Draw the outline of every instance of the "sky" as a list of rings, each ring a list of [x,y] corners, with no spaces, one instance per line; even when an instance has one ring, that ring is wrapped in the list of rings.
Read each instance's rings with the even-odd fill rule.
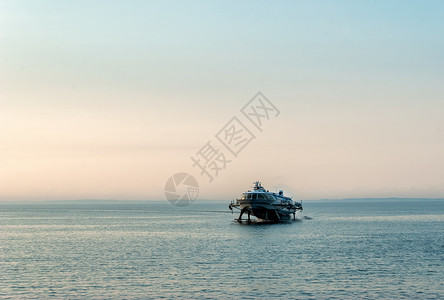
[[[72,200],[79,199],[163,200],[165,183],[172,174],[185,172],[195,177],[199,185],[199,199],[231,200],[249,188],[256,179],[271,190],[282,188],[296,199],[309,199],[371,197],[444,197],[444,1],[86,1],[2,1],[0,5],[0,201]],[[236,156],[232,155],[216,136],[234,116],[255,136]],[[260,91],[280,112],[264,121],[260,132],[240,111]],[[230,162],[210,179],[192,162],[208,142]]]

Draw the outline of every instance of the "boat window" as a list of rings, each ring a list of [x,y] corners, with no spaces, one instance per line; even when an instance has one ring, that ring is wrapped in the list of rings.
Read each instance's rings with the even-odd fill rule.
[[[257,194],[251,194],[251,198],[252,200],[257,199]]]
[[[266,195],[268,196],[268,199],[274,201],[275,199],[274,195],[270,194]]]
[[[263,194],[258,194],[258,199],[265,200],[266,198],[267,197]]]

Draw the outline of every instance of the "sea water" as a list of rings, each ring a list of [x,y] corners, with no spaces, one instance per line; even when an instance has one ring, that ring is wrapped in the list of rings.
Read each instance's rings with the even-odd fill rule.
[[[171,206],[168,202],[120,203],[28,204],[0,205],[0,298],[86,298],[90,299],[191,298],[270,298],[355,299],[406,298],[433,299],[444,298],[444,200],[378,199],[377,200],[303,201],[304,212],[297,214],[297,221],[275,224],[255,222],[241,224],[233,220],[239,216],[228,211],[228,202],[201,201],[182,209]]]

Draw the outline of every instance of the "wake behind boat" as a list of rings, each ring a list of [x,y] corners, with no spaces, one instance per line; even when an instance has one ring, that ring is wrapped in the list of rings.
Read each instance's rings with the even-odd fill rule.
[[[292,214],[295,220],[295,215],[298,210],[302,210],[302,204],[293,200],[289,197],[284,196],[282,190],[277,193],[270,192],[263,187],[259,181],[256,181],[253,190],[249,190],[241,195],[242,196],[229,204],[229,209],[233,211],[233,208],[239,209],[240,213],[238,221],[242,221],[242,215],[247,212],[248,216],[248,221],[251,221],[250,216],[252,215],[260,219],[270,221],[286,221],[290,219]]]

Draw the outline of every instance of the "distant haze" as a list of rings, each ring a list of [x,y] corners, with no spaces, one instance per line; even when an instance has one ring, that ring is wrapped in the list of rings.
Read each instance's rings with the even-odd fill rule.
[[[260,180],[268,190],[282,189],[298,199],[365,197],[444,197],[444,1],[100,1],[19,1],[0,2],[0,201],[97,199],[162,200],[165,181],[178,171],[192,174],[199,182],[201,199],[231,199],[251,187],[253,181]],[[241,151],[211,183],[190,160],[233,116],[241,116],[240,110],[260,90],[280,111],[280,115],[264,124],[263,132],[254,131],[256,138]]]

